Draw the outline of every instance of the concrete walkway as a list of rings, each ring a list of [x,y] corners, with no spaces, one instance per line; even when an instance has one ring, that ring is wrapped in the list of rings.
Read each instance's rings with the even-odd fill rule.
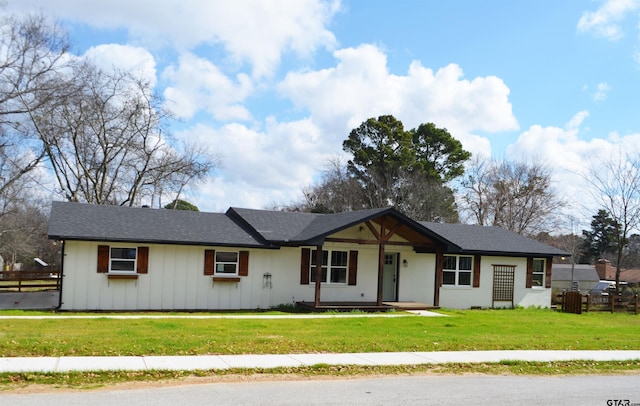
[[[413,352],[379,353],[315,354],[251,355],[170,356],[76,357],[20,357],[0,358],[0,373],[11,372],[44,372],[142,370],[219,370],[237,368],[258,368],[301,367],[319,364],[334,365],[408,365],[458,363],[495,363],[508,360],[515,361],[545,362],[582,360],[603,361],[615,361],[640,360],[640,351],[526,351],[514,350],[508,351]]]

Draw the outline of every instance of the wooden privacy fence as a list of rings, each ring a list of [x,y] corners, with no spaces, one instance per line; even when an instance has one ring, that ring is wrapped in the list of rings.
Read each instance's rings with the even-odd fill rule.
[[[609,311],[612,313],[616,311],[631,312],[637,315],[640,309],[640,299],[638,294],[626,293],[603,295],[582,295],[578,292],[563,292],[562,299],[562,309],[564,312],[580,314],[584,311],[586,312],[593,311]]]
[[[60,278],[58,272],[40,271],[5,271],[0,273],[0,290],[17,288],[19,293],[26,288],[40,288],[47,289],[54,288],[59,291],[60,287]]]

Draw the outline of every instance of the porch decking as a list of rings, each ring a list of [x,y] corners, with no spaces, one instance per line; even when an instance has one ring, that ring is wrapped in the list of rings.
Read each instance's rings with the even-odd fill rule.
[[[297,305],[307,310],[316,311],[333,311],[346,312],[356,310],[368,312],[377,312],[388,311],[393,309],[402,310],[430,310],[437,309],[437,307],[417,302],[383,302],[380,306],[375,302],[321,302],[319,306],[315,306],[313,302],[303,302],[297,302]]]

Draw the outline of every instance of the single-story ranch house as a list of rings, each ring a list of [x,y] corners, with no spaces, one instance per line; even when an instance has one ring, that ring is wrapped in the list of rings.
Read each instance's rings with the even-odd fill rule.
[[[300,213],[231,208],[225,213],[216,213],[53,202],[48,237],[62,242],[62,273],[61,310],[185,310],[264,309],[286,304],[300,303],[318,309],[339,303],[360,307],[411,302],[450,308],[532,306],[550,307],[551,299],[551,265],[553,256],[568,256],[566,252],[497,227],[417,222],[392,208],[386,208],[331,214]]]

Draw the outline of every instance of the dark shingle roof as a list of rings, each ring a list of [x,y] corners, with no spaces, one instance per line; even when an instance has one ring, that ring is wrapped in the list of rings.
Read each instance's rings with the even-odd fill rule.
[[[209,245],[270,248],[288,244],[295,245],[310,245],[321,244],[326,236],[360,223],[386,215],[392,216],[421,235],[438,241],[448,247],[449,252],[523,256],[529,254],[548,256],[569,254],[561,250],[497,227],[485,227],[454,224],[418,223],[391,208],[374,209],[332,214],[295,213],[233,208],[229,209],[226,214],[160,209],[113,206],[63,202],[53,202],[48,233],[50,238],[78,240],[148,242],[195,245]]]
[[[321,214],[307,213],[270,211],[238,208],[232,208],[227,211],[228,215],[252,228],[262,238],[267,241],[274,241],[281,242],[291,240],[295,236],[299,234],[313,222]]]
[[[569,253],[548,245],[502,228],[491,226],[486,226],[421,222],[422,225],[452,243],[459,248],[461,252],[472,253],[488,253],[498,255],[512,255],[519,256],[529,254],[533,254],[545,256],[569,256]]]
[[[599,277],[593,265],[583,264],[575,264],[573,271],[573,280],[586,281],[599,281]],[[552,264],[552,280],[557,281],[572,281],[572,268],[571,264]]]
[[[142,208],[62,202],[53,202],[48,233],[50,238],[63,239],[103,241],[130,241],[201,245],[248,246],[262,246],[261,242],[240,227],[224,214],[162,209]]]

